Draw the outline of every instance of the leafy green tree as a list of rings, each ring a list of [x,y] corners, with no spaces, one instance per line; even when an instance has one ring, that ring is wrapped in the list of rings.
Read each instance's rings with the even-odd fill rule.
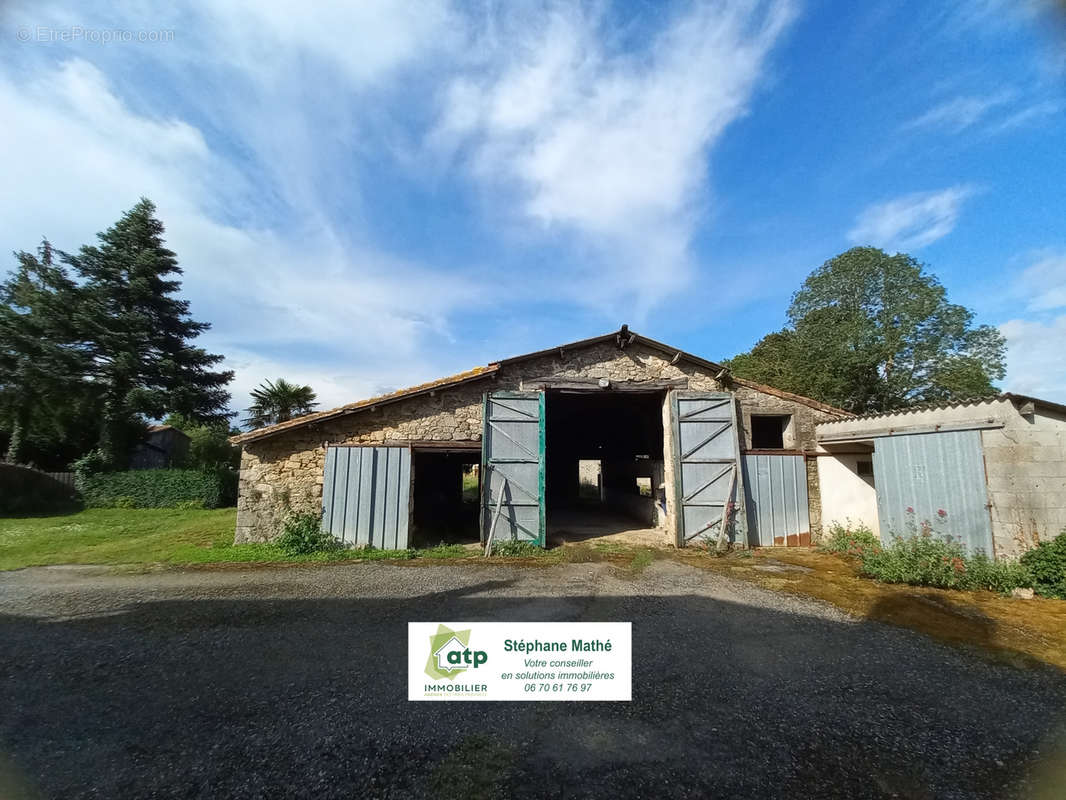
[[[280,378],[275,382],[266,380],[250,393],[253,403],[249,409],[245,424],[252,428],[257,428],[286,421],[310,413],[317,406],[316,395],[310,386],[300,386]]]
[[[1005,375],[1005,339],[991,326],[974,326],[972,311],[948,301],[944,287],[913,257],[900,253],[891,255],[872,247],[856,247],[828,261],[810,275],[793,298],[788,312],[789,326],[765,337],[751,350],[727,362],[735,374],[830,403],[858,413],[891,410],[923,402],[951,400],[994,395],[998,391],[993,383]]]
[[[230,444],[229,439],[231,432],[226,423],[202,423],[180,414],[170,414],[164,422],[184,432],[190,438],[189,451],[184,466],[190,468],[208,469],[222,467],[239,468],[241,448]]]
[[[211,326],[191,319],[188,302],[175,296],[181,285],[174,277],[182,273],[174,252],[164,247],[164,225],[155,217],[155,206],[144,198],[109,229],[99,234],[97,246],[83,246],[77,254],[63,256],[81,280],[82,301],[78,306],[75,321],[91,355],[91,366],[85,376],[98,390],[101,399],[99,447],[107,461],[122,468],[143,418],[159,418],[172,410],[206,422],[225,422],[229,394],[226,389],[233,372],[212,370],[223,358],[190,343]]]

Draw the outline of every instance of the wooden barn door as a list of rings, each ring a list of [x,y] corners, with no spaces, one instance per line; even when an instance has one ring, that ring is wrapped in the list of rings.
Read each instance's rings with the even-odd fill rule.
[[[675,535],[678,547],[706,537],[718,536],[729,501],[734,501],[729,541],[745,544],[746,534],[743,471],[740,467],[740,451],[734,398],[731,393],[705,393],[676,391],[672,393]]]
[[[481,523],[482,541],[486,540],[495,522],[494,541],[509,540],[526,541],[545,546],[545,505],[544,396],[542,392],[510,391],[486,394],[484,403],[482,455],[482,506]]]

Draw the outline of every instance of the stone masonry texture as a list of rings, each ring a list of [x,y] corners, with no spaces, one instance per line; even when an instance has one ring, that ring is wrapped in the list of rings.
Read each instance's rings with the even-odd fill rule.
[[[482,433],[482,397],[485,392],[520,389],[522,381],[546,377],[607,378],[613,381],[665,380],[687,378],[689,390],[720,391],[724,388],[709,371],[681,360],[675,365],[658,350],[636,343],[622,349],[609,341],[501,366],[493,376],[426,395],[415,396],[291,430],[243,445],[235,542],[267,541],[278,535],[282,521],[292,511],[320,511],[326,445],[380,444],[389,441],[480,441]],[[744,438],[743,447],[750,447],[750,419],[752,414],[776,414],[793,416],[786,447],[807,451],[815,450],[815,424],[835,417],[825,411],[746,387],[734,386]],[[819,532],[820,510],[817,475],[811,460],[808,471],[812,534]]]

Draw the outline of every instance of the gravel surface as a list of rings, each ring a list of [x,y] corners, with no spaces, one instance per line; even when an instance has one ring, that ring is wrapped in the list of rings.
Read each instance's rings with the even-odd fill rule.
[[[0,797],[237,797],[276,798],[477,797],[1002,797],[1048,790],[1043,760],[1056,755],[1066,721],[1066,678],[1054,670],[1016,670],[909,632],[848,617],[835,609],[675,563],[658,560],[638,577],[604,563],[532,568],[372,564],[195,570],[126,575],[101,568],[41,568],[0,574]],[[407,703],[406,698],[406,622],[422,620],[633,621],[633,703]]]

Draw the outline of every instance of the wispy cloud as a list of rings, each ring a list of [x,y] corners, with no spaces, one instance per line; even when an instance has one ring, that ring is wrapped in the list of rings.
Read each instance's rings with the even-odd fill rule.
[[[369,389],[427,378],[452,363],[433,364],[432,350],[447,334],[454,310],[477,307],[481,281],[461,271],[438,271],[380,246],[361,220],[362,196],[353,112],[370,93],[381,92],[422,56],[438,53],[448,39],[449,12],[442,3],[421,4],[417,13],[392,3],[372,2],[325,8],[315,15],[294,14],[271,2],[243,5],[195,2],[174,18],[165,10],[151,20],[151,28],[175,28],[174,40],[152,46],[53,48],[62,60],[43,59],[41,48],[22,50],[34,69],[0,71],[0,149],[7,154],[5,178],[21,189],[0,195],[0,241],[10,248],[33,248],[42,234],[66,249],[80,245],[146,194],[155,201],[185,271],[184,288],[197,317],[214,323],[203,344],[230,357],[229,366],[238,369],[234,406],[246,406],[245,390],[284,365],[286,378],[316,382],[327,403],[347,402]],[[47,4],[23,11],[27,25],[146,28],[135,2],[105,9],[89,4],[77,10]],[[344,102],[325,102],[319,91]]]
[[[993,135],[1013,130],[1060,112],[1063,107],[1060,101],[1052,99],[1022,99],[1014,91],[1004,90],[994,94],[984,95],[963,95],[941,102],[901,126],[903,131],[922,131],[958,134],[970,130],[976,130],[988,135]]]
[[[971,127],[985,119],[992,110],[1003,106],[1011,100],[1013,95],[1009,92],[1001,92],[993,95],[979,96],[960,96],[936,105],[917,117],[904,124],[903,129],[937,129],[957,133]]]
[[[1061,309],[1066,309],[1066,250],[1049,249],[1036,252],[1030,256],[1031,264],[1022,271],[1015,284],[1017,293],[1025,302],[1028,310],[1038,312]]]
[[[977,192],[975,186],[963,184],[936,191],[911,193],[888,201],[869,206],[858,215],[854,228],[848,232],[848,238],[855,243],[868,244],[880,247],[906,250],[924,247],[946,236],[955,228],[965,202]]]
[[[565,4],[554,5],[550,14],[531,19],[521,15],[510,17],[477,39],[483,55],[474,70],[455,79],[446,90],[442,118],[432,141],[440,149],[459,152],[476,178],[522,216],[541,225],[546,235],[576,236],[589,253],[587,274],[574,275],[570,283],[576,297],[644,310],[685,285],[691,270],[689,247],[699,206],[698,190],[706,188],[706,165],[711,148],[729,124],[743,115],[764,72],[767,55],[793,16],[792,4],[779,0],[763,5],[729,1],[695,5],[661,29],[646,49],[621,54],[608,45],[619,33],[608,29],[602,17]]]
[[[605,6],[516,2],[476,10],[444,0],[325,3],[300,14],[276,0],[192,0],[180,9],[147,10],[139,0],[94,0],[73,7],[64,0],[17,4],[5,12],[11,25],[119,29],[172,29],[173,39],[153,45],[26,45],[0,56],[0,148],[8,155],[6,179],[21,190],[0,195],[0,245],[31,249],[42,233],[68,249],[88,240],[144,194],[155,200],[183,266],[185,288],[197,317],[215,323],[204,344],[229,356],[238,373],[234,405],[242,406],[246,389],[266,376],[315,381],[337,402],[469,365],[480,344],[460,340],[453,331],[472,312],[510,314],[508,304],[533,295],[560,308],[637,318],[683,286],[695,267],[689,247],[708,196],[707,161],[724,128],[744,114],[766,70],[769,53],[794,14],[791,0],[715,0],[673,8],[671,18],[614,13]],[[477,185],[488,220],[470,226],[538,254],[540,270],[484,263],[453,241],[451,254],[422,258],[401,231],[386,243],[374,219],[383,174],[423,187],[429,180],[446,183],[447,203]],[[644,24],[649,37],[633,37],[628,24]]]

